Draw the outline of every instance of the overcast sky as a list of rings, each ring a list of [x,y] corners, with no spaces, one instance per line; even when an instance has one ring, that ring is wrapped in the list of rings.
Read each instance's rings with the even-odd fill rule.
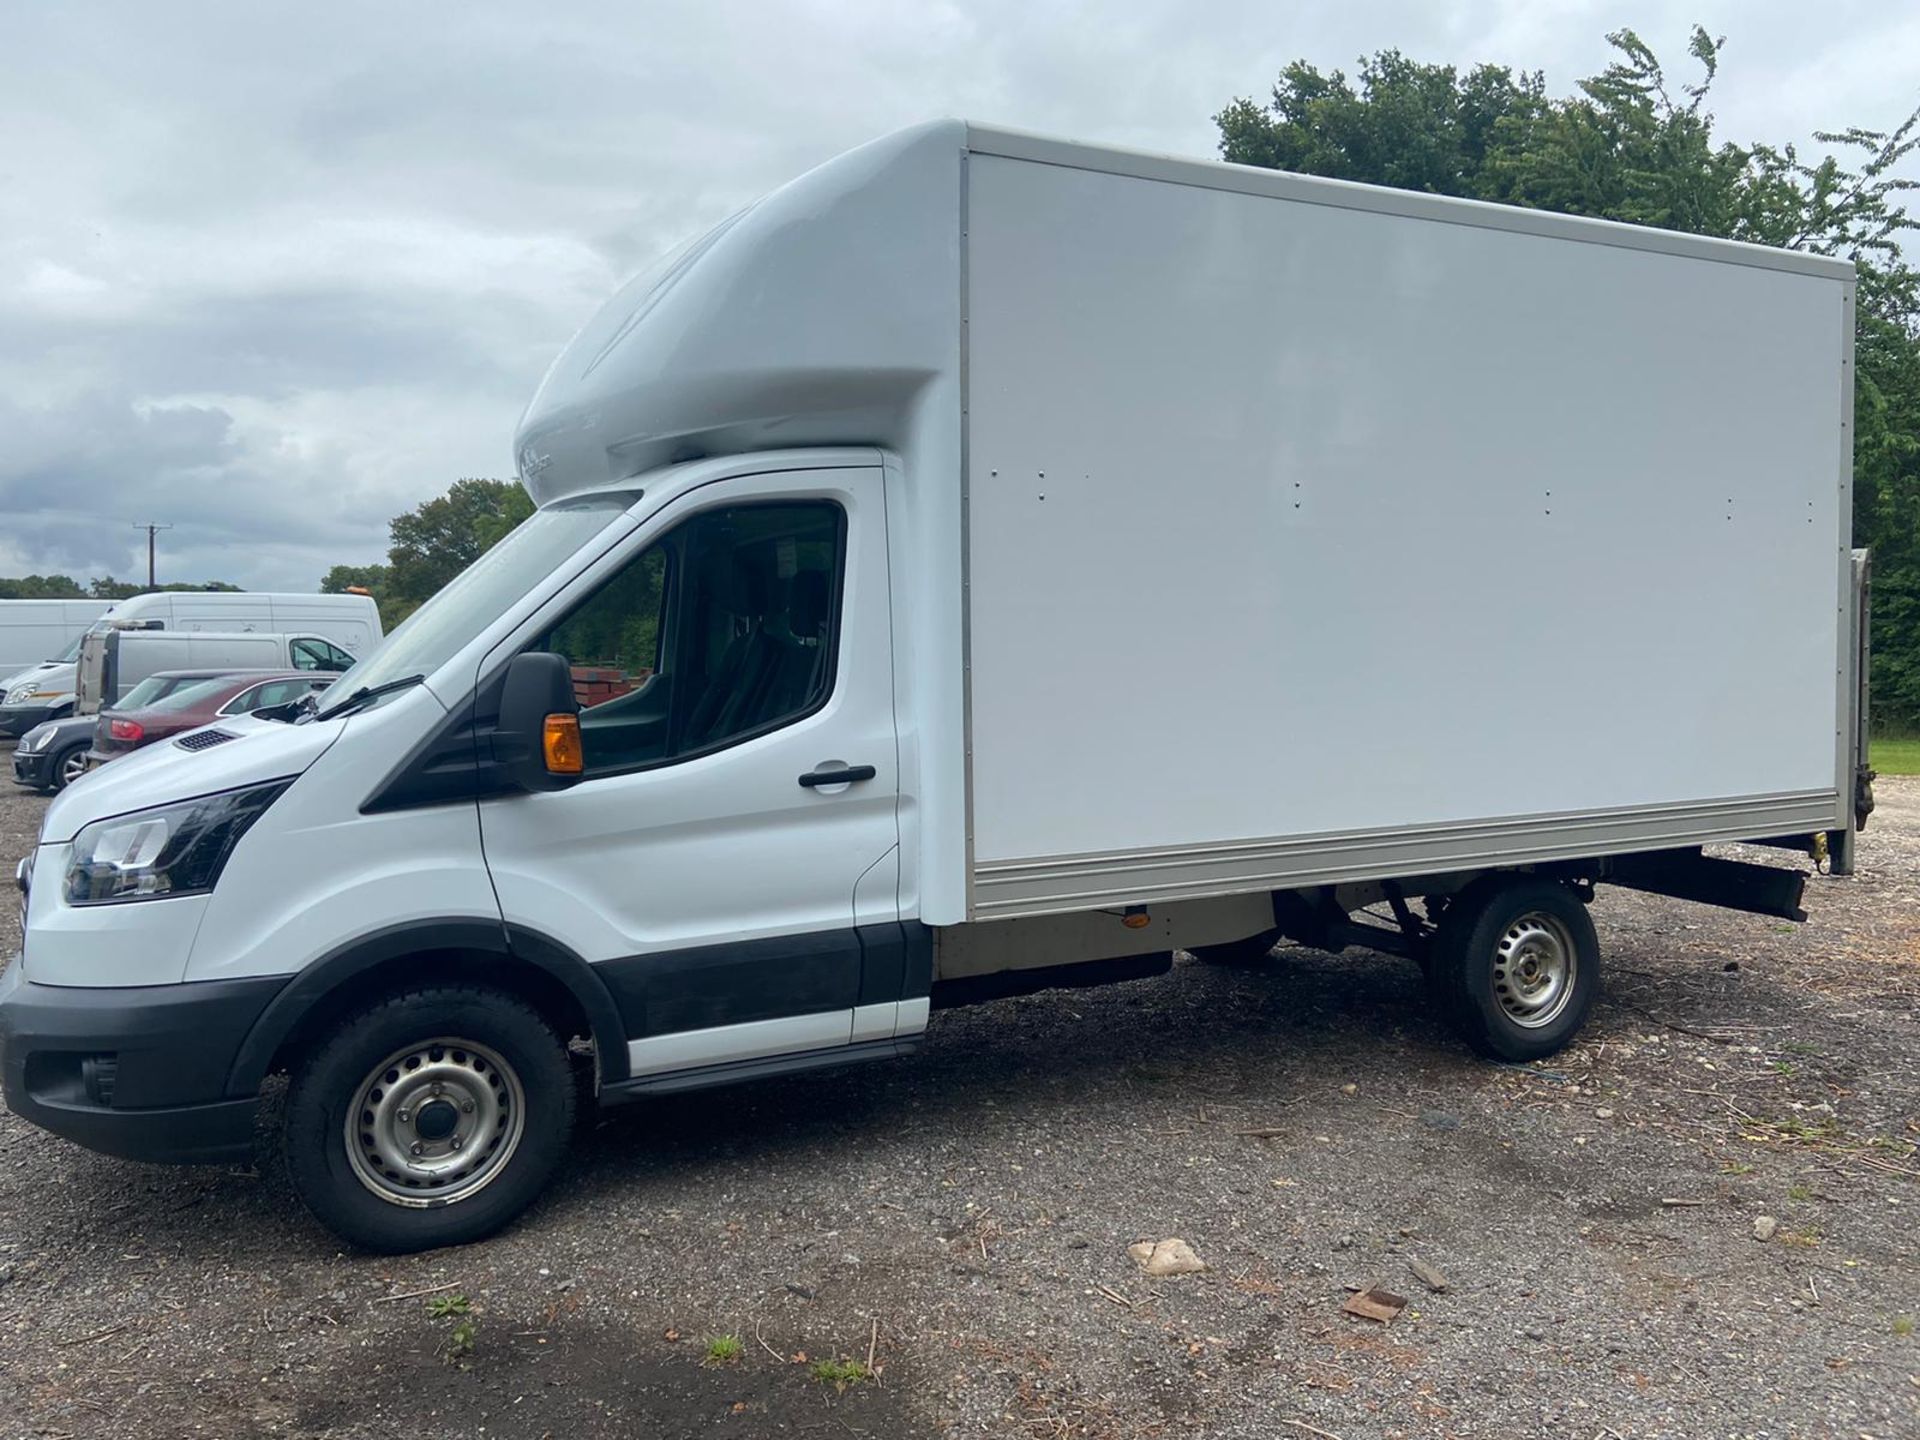
[[[1423,59],[1544,69],[1554,94],[1606,63],[1605,31],[1631,25],[1679,72],[1692,20],[1729,37],[1713,102],[1725,138],[1802,141],[1819,127],[1894,125],[1920,98],[1920,8],[1881,3],[1577,3],[1573,0],[1350,0],[1341,6],[1184,0],[738,3],[357,4],[0,3],[0,574],[144,575],[144,541],[131,524],[163,520],[162,580],[229,579],[251,588],[311,589],[329,564],[380,559],[389,518],[466,475],[511,476],[510,438],[519,413],[553,355],[607,294],[652,256],[813,164],[887,130],[939,115],[960,115],[1065,136],[1204,156],[1215,153],[1211,114],[1235,95],[1265,96],[1279,67],[1296,56],[1332,68],[1389,45]]]

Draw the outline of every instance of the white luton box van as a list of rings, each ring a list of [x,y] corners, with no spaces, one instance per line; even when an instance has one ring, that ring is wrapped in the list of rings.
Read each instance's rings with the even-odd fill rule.
[[[1389,949],[1421,961],[1441,1009],[1480,1050],[1522,1060],[1564,1045],[1594,1001],[1600,956],[1584,902],[1605,882],[1798,919],[1807,853],[1849,866],[1863,789],[1857,570],[1848,545],[1853,269],[1826,258],[1268,172],[1115,152],[943,121],[851,151],[743,211],[619,294],[554,363],[517,433],[519,471],[539,510],[356,666],[298,723],[241,717],[135,753],[56,799],[28,864],[25,945],[0,1001],[6,1099],[16,1112],[88,1146],[147,1159],[247,1156],[263,1077],[290,1072],[284,1144],[296,1188],[320,1219],[361,1245],[402,1250],[474,1238],[517,1214],[549,1178],[583,1092],[604,1103],[912,1051],[940,1004],[1165,970],[1176,947],[1227,960],[1293,942]],[[1702,853],[1735,839],[1778,846],[1778,867]]]

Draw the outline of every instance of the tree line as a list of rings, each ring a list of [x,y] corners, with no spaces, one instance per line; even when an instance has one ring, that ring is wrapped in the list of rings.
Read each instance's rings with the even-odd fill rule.
[[[211,581],[200,583],[174,583],[150,587],[139,583],[119,581],[110,576],[93,578],[85,584],[66,574],[33,574],[19,577],[0,577],[0,600],[29,599],[91,599],[117,601],[154,590],[174,592],[199,591],[237,591],[242,587],[223,581]]]

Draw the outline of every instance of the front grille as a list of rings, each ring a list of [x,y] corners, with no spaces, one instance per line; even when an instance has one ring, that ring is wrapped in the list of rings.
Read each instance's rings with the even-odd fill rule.
[[[190,751],[200,751],[239,738],[234,734],[217,729],[210,729],[191,733],[178,739],[174,743],[182,749]]]

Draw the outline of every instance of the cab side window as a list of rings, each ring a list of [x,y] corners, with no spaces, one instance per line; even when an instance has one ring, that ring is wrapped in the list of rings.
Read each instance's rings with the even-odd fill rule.
[[[739,505],[695,516],[644,551],[532,647],[564,655],[572,672],[589,775],[643,767],[715,750],[796,720],[823,704],[832,686],[836,616],[844,549],[844,514],[829,501]]]
[[[325,640],[303,638],[290,642],[289,650],[292,667],[297,669],[341,673],[350,668],[354,662],[350,655]]]

